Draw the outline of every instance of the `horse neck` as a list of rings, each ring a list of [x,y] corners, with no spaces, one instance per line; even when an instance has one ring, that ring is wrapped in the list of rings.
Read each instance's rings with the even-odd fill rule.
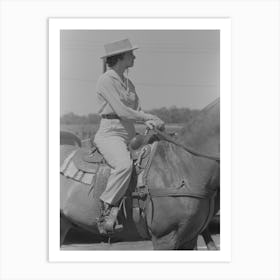
[[[185,127],[179,132],[178,139],[179,142],[196,150],[201,153],[203,153],[214,156],[219,156],[220,152],[220,123],[219,102],[216,101],[215,103],[208,106],[198,114],[195,118],[185,125]]]
[[[202,188],[206,188],[207,182],[212,179],[213,171],[216,167],[217,163],[214,161],[199,157],[194,156],[189,153],[176,145],[165,141],[160,141],[158,144],[157,149],[152,160],[152,161],[148,177],[148,185],[152,187],[161,188],[177,188],[181,186],[183,181],[188,182],[189,185],[194,188],[198,187]]]

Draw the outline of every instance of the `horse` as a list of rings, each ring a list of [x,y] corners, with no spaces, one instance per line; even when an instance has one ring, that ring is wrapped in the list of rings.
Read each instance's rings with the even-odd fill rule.
[[[195,117],[178,133],[176,141],[162,135],[158,135],[157,147],[153,155],[146,178],[148,189],[148,195],[145,203],[144,212],[148,238],[152,240],[153,250],[196,250],[198,234],[202,234],[208,248],[215,251],[216,247],[209,233],[208,226],[211,219],[219,209],[220,169],[219,153],[220,149],[220,103],[218,98],[205,108]],[[110,171],[110,166],[103,166],[99,172],[103,175],[97,178],[95,184],[102,187],[97,188],[60,175],[60,214],[61,224],[60,239],[62,245],[68,231],[74,227],[82,228],[90,232],[98,239],[102,238],[99,234],[96,222],[100,209],[99,197],[106,184]],[[124,224],[124,228],[122,232],[114,234],[115,240],[122,241],[137,240],[142,239],[132,218],[132,214],[128,211]],[[76,147],[64,145],[61,148],[61,164]],[[130,186],[134,186],[137,179],[133,173]],[[128,195],[132,191],[129,186]],[[127,205],[128,209],[133,206]]]

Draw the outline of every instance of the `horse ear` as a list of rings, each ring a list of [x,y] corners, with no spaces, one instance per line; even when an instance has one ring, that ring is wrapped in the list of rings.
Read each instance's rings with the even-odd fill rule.
[[[142,135],[137,135],[133,138],[132,138],[129,144],[129,145],[132,150],[136,150],[140,148],[140,147],[144,142],[144,138],[146,138]]]

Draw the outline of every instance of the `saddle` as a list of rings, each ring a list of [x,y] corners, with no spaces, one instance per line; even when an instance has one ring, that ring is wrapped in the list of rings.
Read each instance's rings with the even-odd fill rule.
[[[75,154],[73,158],[73,161],[75,165],[79,170],[90,173],[96,173],[96,170],[99,164],[106,164],[106,162],[103,156],[95,146],[94,147],[90,149],[86,148],[82,148],[78,150]]]
[[[158,143],[155,138],[151,138],[151,141],[147,141],[137,150],[131,150],[131,154],[133,161],[133,170],[129,188],[126,195],[120,204],[120,208],[123,208],[124,213],[130,212],[140,236],[144,238],[148,238],[148,231],[146,226],[146,222],[144,214],[145,203],[148,191],[145,186],[147,186],[145,182],[154,152]],[[60,168],[60,173],[66,177],[90,186],[92,188],[97,188],[96,183],[99,177],[104,175],[102,170],[111,168],[97,148],[93,143],[92,148],[77,148],[65,159]],[[125,203],[128,199],[130,203]],[[130,207],[130,209],[126,208]]]

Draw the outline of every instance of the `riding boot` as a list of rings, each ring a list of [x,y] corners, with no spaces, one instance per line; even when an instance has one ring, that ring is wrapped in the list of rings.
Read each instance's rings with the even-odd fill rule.
[[[122,227],[121,225],[117,225],[116,227],[118,212],[119,211],[118,207],[110,205],[106,203],[103,203],[103,205],[100,217],[98,220],[98,227],[100,234],[110,234],[114,233],[117,228],[118,231],[122,229]]]
[[[109,209],[106,214],[104,218],[104,228],[109,234],[109,232],[113,232],[115,227],[116,221],[117,223],[117,219],[118,211],[119,211],[118,207],[110,206]]]

